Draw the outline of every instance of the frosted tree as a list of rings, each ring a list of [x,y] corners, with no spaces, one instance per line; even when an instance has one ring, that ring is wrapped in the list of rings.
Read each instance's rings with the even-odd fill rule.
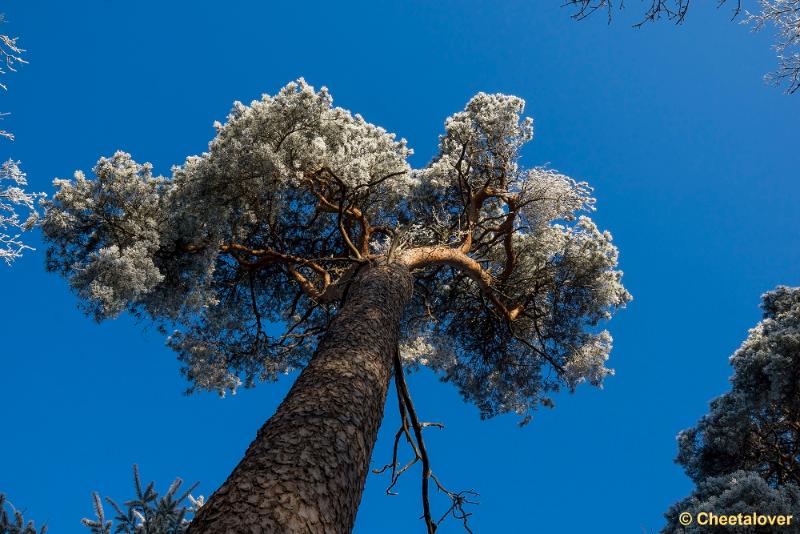
[[[696,484],[696,489],[691,495],[672,506],[666,515],[668,522],[664,533],[705,532],[697,524],[684,527],[679,524],[678,517],[681,512],[697,513],[703,511],[719,514],[796,514],[800,506],[800,288],[779,287],[763,296],[764,319],[750,332],[748,337],[731,358],[734,374],[731,379],[731,390],[711,402],[709,413],[701,418],[696,426],[678,435],[679,453],[677,460]],[[750,526],[728,527],[729,532],[762,532]],[[797,531],[795,526],[786,531]]]
[[[764,77],[766,81],[779,85],[785,84],[787,93],[793,93],[800,89],[800,0],[717,0],[717,6],[732,5],[732,18],[735,19],[744,11],[743,23],[751,25],[754,31],[759,31],[768,26],[774,29],[776,36],[773,47],[776,51],[778,60],[778,68]],[[679,24],[683,23],[689,10],[690,0],[646,0],[644,13],[635,27],[640,27],[646,23],[663,19],[669,20]],[[624,0],[567,0],[562,4],[573,8],[573,19],[581,20],[599,11],[605,11],[610,23],[614,9],[624,9]],[[752,6],[752,11],[746,9]]]
[[[612,337],[599,325],[631,298],[622,285],[610,233],[600,231],[587,215],[595,207],[589,186],[547,168],[523,168],[519,151],[533,136],[532,120],[522,117],[524,102],[514,96],[479,94],[446,121],[437,156],[425,169],[410,169],[406,141],[336,106],[326,88],[316,91],[301,79],[247,106],[237,103],[204,154],[189,158],[166,178],[122,152],[100,159],[90,178],[78,171],[73,180],[59,180],[42,227],[49,244],[47,266],[67,279],[86,311],[100,321],[129,310],[174,331],[167,342],[176,351],[193,390],[231,391],[302,369],[286,398],[260,431],[231,475],[194,517],[188,532],[349,532],[354,522],[392,375],[395,383],[402,424],[396,444],[405,437],[422,469],[424,522],[429,533],[437,528],[427,497],[429,484],[437,484],[421,435],[427,424],[418,420],[402,370],[426,365],[455,387],[487,417],[512,412],[526,421],[539,404],[550,405],[553,392],[587,382],[599,386],[611,371],[605,367]],[[450,492],[450,514],[465,519],[466,492]],[[392,479],[402,471],[395,454]]]

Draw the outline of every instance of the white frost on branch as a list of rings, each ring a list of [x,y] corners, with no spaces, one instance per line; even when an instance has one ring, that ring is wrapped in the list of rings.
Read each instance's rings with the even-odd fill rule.
[[[58,191],[52,201],[71,206],[72,211],[54,210],[48,213],[44,223],[46,232],[89,231],[91,235],[86,245],[91,245],[92,250],[69,266],[74,272],[71,284],[81,297],[86,310],[98,319],[116,316],[163,281],[163,275],[155,266],[152,255],[160,247],[164,196],[167,184],[164,178],[154,177],[150,164],[139,165],[123,152],[118,152],[110,158],[101,158],[93,171],[96,179],[90,180],[80,171],[75,173],[74,181],[55,179],[54,184]],[[77,213],[94,213],[96,223],[80,222]],[[95,228],[87,228],[84,224],[95,224]]]
[[[41,193],[27,193],[24,188],[27,184],[26,175],[19,168],[19,162],[9,159],[0,166],[0,259],[10,265],[13,261],[21,256],[23,251],[32,248],[24,243],[21,239],[21,234],[34,226],[38,220],[38,215],[36,208],[37,201],[45,196]]]
[[[774,47],[778,55],[779,65],[776,71],[766,76],[767,80],[778,85],[786,83],[786,91],[791,94],[800,89],[800,0],[759,0],[761,11],[755,13],[747,12],[747,16],[744,22],[753,25],[754,30],[758,31],[769,25],[773,26],[777,35]]]
[[[24,250],[33,250],[22,239],[22,233],[32,228],[36,223],[39,216],[35,205],[46,196],[42,193],[29,193],[24,190],[27,183],[26,174],[19,169],[19,162],[9,159],[0,166],[0,259],[8,265],[21,256]],[[23,50],[17,43],[18,38],[0,33],[0,76],[16,71],[16,65],[27,63],[22,57]],[[0,130],[0,136],[10,140],[14,140],[14,134],[5,130]],[[0,82],[0,89],[6,90],[6,85]],[[4,16],[0,13],[0,23],[4,22]],[[0,118],[4,117],[8,113],[0,113]]]

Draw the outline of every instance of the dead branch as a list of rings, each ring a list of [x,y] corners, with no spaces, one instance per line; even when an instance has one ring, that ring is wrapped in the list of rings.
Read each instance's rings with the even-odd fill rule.
[[[454,492],[447,489],[431,470],[430,461],[424,440],[423,431],[426,427],[445,428],[441,423],[421,422],[418,417],[406,382],[398,349],[394,355],[394,381],[397,394],[401,425],[394,438],[392,462],[372,472],[380,474],[391,468],[391,479],[386,491],[388,495],[394,495],[393,489],[401,475],[418,462],[422,463],[421,494],[424,518],[428,534],[434,534],[439,525],[449,516],[462,521],[465,531],[472,534],[472,530],[469,528],[468,519],[472,514],[464,510],[464,505],[477,505],[478,502],[470,499],[478,495],[473,489]],[[438,491],[447,495],[451,502],[445,513],[437,520],[433,519],[430,503],[430,483],[432,479]],[[403,436],[415,455],[412,459],[401,467],[398,461],[398,448]]]

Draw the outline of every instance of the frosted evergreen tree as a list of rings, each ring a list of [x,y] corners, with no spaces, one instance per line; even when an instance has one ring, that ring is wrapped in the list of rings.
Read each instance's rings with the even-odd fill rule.
[[[427,424],[418,419],[402,370],[426,365],[455,387],[487,417],[514,412],[526,423],[538,405],[550,405],[553,392],[585,382],[599,386],[611,372],[606,366],[612,338],[600,325],[631,298],[623,286],[610,233],[599,230],[588,216],[595,204],[591,188],[549,168],[521,166],[520,150],[533,136],[533,120],[522,117],[524,101],[514,96],[479,94],[446,121],[437,156],[424,169],[409,168],[407,142],[333,104],[327,89],[315,90],[301,79],[247,106],[237,102],[205,153],[189,158],[164,178],[122,151],[100,160],[89,177],[78,171],[73,180],[58,180],[42,226],[49,245],[47,266],[67,279],[87,313],[102,321],[126,311],[151,318],[171,333],[168,343],[176,351],[193,390],[231,391],[302,369],[289,394],[259,432],[236,469],[194,517],[188,532],[349,532],[354,522],[392,376],[401,418],[391,470],[393,483],[400,472],[396,447],[404,437],[422,468],[423,517],[429,533],[438,525],[428,501],[429,485],[439,486],[453,500],[448,514],[465,520],[470,493],[446,490],[432,472],[422,434]]]
[[[718,514],[774,514],[797,515],[800,508],[800,289],[781,286],[763,296],[764,317],[730,359],[735,372],[731,379],[731,390],[712,401],[709,413],[702,417],[696,426],[680,433],[678,437],[679,451],[677,461],[696,484],[696,489],[691,495],[672,506],[666,515],[668,522],[663,533],[699,533],[708,528],[694,524],[684,527],[679,524],[679,514],[686,511],[695,515],[703,511]],[[746,533],[766,531],[760,527],[736,526],[726,528],[726,532]],[[780,527],[780,532],[800,532],[800,526],[795,524],[789,527]]]
[[[765,76],[765,80],[776,85],[786,85],[786,93],[793,93],[800,89],[800,0],[717,0],[717,7],[725,5],[732,6],[732,19],[736,19],[743,13],[742,22],[751,26],[754,31],[760,31],[766,27],[771,27],[775,33],[775,42],[773,46],[777,54],[778,68]],[[682,25],[692,4],[691,0],[646,0],[643,14],[634,27],[640,27],[646,23],[663,19]],[[573,8],[573,19],[581,20],[598,11],[605,12],[610,23],[614,9],[622,10],[625,6],[624,0],[567,0],[562,4]]]

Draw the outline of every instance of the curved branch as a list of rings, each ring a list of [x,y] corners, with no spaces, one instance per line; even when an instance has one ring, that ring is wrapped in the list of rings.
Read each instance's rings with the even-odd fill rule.
[[[243,267],[249,270],[254,270],[273,263],[280,263],[286,265],[287,272],[300,286],[304,293],[312,299],[318,302],[331,301],[334,297],[329,290],[333,285],[332,277],[326,269],[313,261],[304,258],[282,253],[269,249],[253,249],[237,243],[219,245],[219,250],[224,253],[228,253]],[[297,267],[308,267],[319,275],[322,280],[322,290],[319,289],[301,273],[298,271]],[[257,261],[250,261],[242,258],[241,254],[258,257]]]
[[[340,189],[342,199],[341,203],[336,203],[330,200],[320,192],[312,188],[312,193],[318,198],[321,211],[337,214],[337,225],[347,248],[357,259],[361,259],[362,254],[368,254],[368,245],[370,230],[370,226],[368,221],[362,211],[358,208],[354,206],[347,206],[344,204],[347,188],[343,181],[327,168],[324,168],[314,175],[318,175],[324,172],[333,177]],[[355,218],[361,227],[361,240],[360,247],[356,247],[351,238],[344,225],[344,217],[346,215]]]
[[[520,305],[510,309],[501,301],[495,289],[494,279],[490,273],[481,267],[479,263],[460,249],[441,245],[420,247],[404,251],[398,259],[410,270],[440,265],[446,265],[457,269],[477,283],[482,293],[490,300],[501,316],[510,322],[515,320],[523,309]]]

